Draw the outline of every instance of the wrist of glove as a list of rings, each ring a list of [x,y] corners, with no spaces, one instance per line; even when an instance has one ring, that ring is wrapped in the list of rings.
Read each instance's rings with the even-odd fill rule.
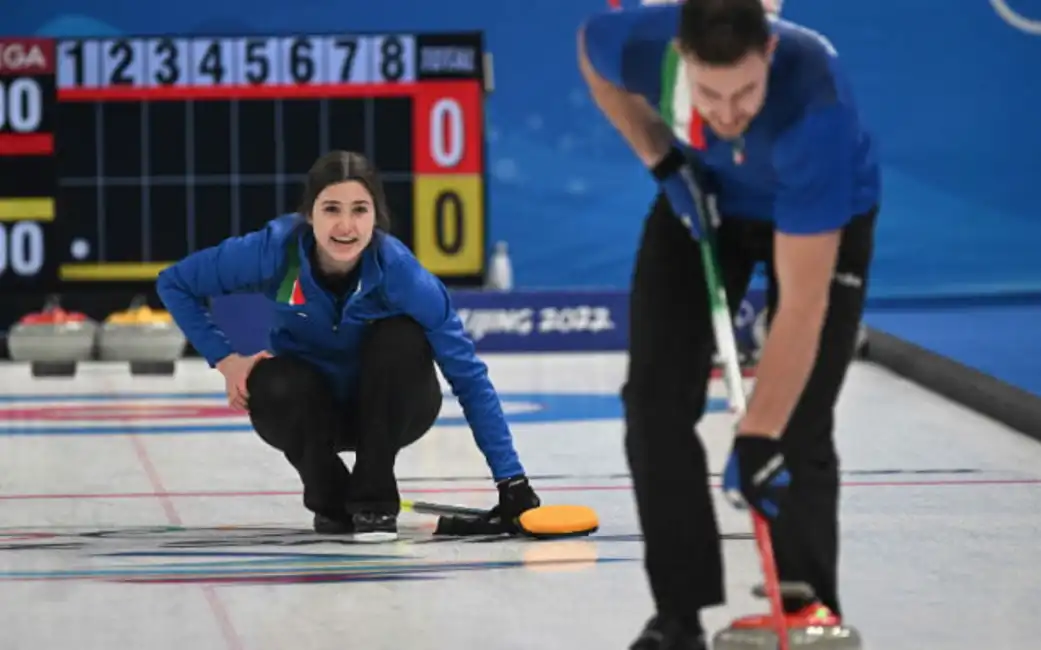
[[[665,157],[652,168],[651,173],[656,180],[676,215],[687,226],[695,240],[702,236],[702,230],[695,201],[695,193],[698,189],[692,165],[683,152],[678,146],[673,146]]]
[[[492,511],[493,516],[497,516],[505,523],[515,526],[519,517],[528,510],[539,507],[541,503],[540,499],[532,488],[526,476],[521,475],[497,481],[496,485],[499,497],[498,504]]]
[[[737,434],[724,472],[723,481],[724,494],[736,508],[750,507],[769,520],[777,517],[784,505],[791,482],[791,476],[787,468],[779,440],[761,435]]]

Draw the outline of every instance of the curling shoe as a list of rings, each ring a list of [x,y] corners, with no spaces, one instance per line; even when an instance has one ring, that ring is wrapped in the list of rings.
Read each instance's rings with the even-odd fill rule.
[[[349,515],[342,518],[335,518],[320,514],[315,514],[313,522],[313,528],[315,532],[319,534],[336,535],[348,535],[354,533],[354,525]]]
[[[353,515],[353,540],[361,542],[380,542],[393,541],[398,538],[397,523],[397,518],[394,514],[384,513],[358,513]]]
[[[699,631],[693,632],[682,626],[677,621],[657,615],[650,619],[638,638],[629,646],[629,650],[707,650],[703,633]]]

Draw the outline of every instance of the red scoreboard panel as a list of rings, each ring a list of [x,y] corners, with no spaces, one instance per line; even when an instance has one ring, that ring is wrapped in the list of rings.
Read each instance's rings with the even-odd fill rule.
[[[487,259],[484,139],[484,53],[481,33],[402,34],[398,33],[218,37],[140,37],[68,40],[0,38],[0,289],[57,290],[76,284],[121,281],[151,281],[163,267],[194,251],[259,228],[271,218],[296,209],[306,171],[318,156],[332,148],[364,152],[383,174],[395,234],[408,244],[427,268],[453,286],[481,283]]]

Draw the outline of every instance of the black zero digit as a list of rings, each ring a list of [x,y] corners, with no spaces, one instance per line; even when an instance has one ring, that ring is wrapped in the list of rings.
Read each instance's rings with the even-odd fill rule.
[[[112,72],[110,80],[110,84],[116,86],[124,86],[133,85],[134,81],[127,73],[133,59],[133,50],[129,43],[125,40],[118,40],[109,46],[108,56],[117,60],[116,64]]]
[[[307,38],[297,38],[293,42],[290,48],[290,75],[295,83],[308,83],[313,80],[315,73],[315,64],[312,57],[313,49],[313,42]]]
[[[395,36],[388,36],[382,41],[381,48],[381,69],[382,79],[386,81],[397,81],[402,78],[404,71],[404,64],[403,57],[404,49],[400,39]]]
[[[180,79],[181,71],[177,63],[178,50],[176,45],[171,39],[163,39],[157,45],[154,52],[159,60],[159,66],[156,71],[154,77],[155,81],[160,85],[167,86],[175,85]]]
[[[261,40],[251,40],[246,42],[245,61],[247,70],[245,76],[249,83],[258,85],[263,84],[268,81],[270,74],[270,63],[267,54],[264,50],[266,42]]]
[[[464,245],[464,205],[460,196],[453,190],[448,189],[440,192],[435,200],[434,210],[435,222],[435,236],[437,247],[447,255],[456,255],[461,251]],[[451,220],[455,235],[451,239],[446,227],[450,219]]]

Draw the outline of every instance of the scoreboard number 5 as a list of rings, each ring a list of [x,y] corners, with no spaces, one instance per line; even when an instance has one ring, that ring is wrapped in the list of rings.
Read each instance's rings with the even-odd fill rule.
[[[41,124],[43,111],[42,91],[38,83],[33,79],[24,77],[15,79],[7,83],[0,81],[0,129],[6,128],[16,133],[31,133],[36,131]]]

